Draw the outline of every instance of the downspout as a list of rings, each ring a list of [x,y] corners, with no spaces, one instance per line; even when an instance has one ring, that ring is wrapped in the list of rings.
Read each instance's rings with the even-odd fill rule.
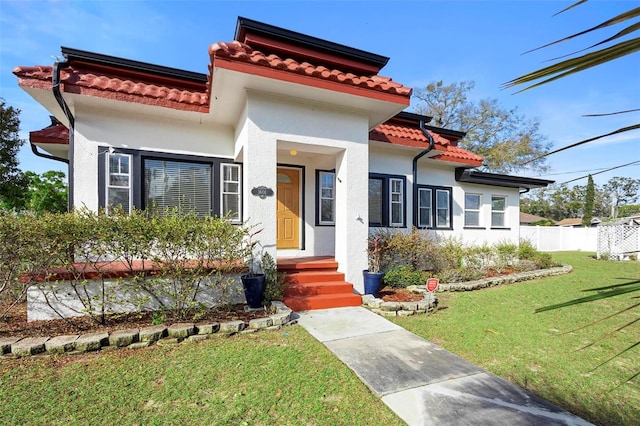
[[[35,144],[31,143],[30,143],[33,154],[39,157],[47,159],[52,160],[63,162],[67,164],[69,164],[69,160],[53,156],[53,155],[46,154],[38,151],[38,150]]]
[[[73,167],[74,145],[74,131],[75,119],[70,109],[62,96],[60,88],[60,73],[62,68],[66,68],[70,65],[69,61],[65,59],[63,62],[57,61],[53,64],[52,81],[52,90],[56,100],[63,112],[69,123],[69,158],[67,162],[68,166],[68,211],[71,211],[73,206]]]
[[[413,224],[416,228],[418,225],[418,209],[416,204],[418,201],[418,183],[417,185],[418,170],[417,168],[418,160],[427,154],[434,149],[435,142],[432,136],[425,127],[425,120],[421,118],[419,126],[422,132],[429,142],[429,147],[421,152],[413,158]]]

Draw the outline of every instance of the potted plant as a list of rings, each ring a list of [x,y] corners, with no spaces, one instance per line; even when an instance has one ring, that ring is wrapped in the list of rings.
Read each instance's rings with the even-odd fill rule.
[[[257,309],[261,308],[265,289],[265,274],[261,272],[261,268],[260,255],[256,247],[258,242],[253,240],[253,237],[263,230],[259,230],[248,235],[247,249],[248,251],[247,264],[248,272],[241,275],[241,279],[247,303],[250,309]]]
[[[364,286],[364,294],[371,294],[377,297],[384,276],[384,272],[380,271],[382,260],[384,245],[379,235],[368,238],[368,245],[367,249],[368,259],[368,270],[363,270]]]

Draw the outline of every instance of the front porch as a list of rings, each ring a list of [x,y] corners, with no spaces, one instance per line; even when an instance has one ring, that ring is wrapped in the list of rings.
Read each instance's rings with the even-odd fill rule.
[[[361,296],[355,293],[352,284],[345,281],[345,274],[338,271],[339,264],[333,256],[307,256],[309,257],[286,258],[277,258],[277,270],[286,274],[285,279],[289,286],[285,292],[283,301],[291,310],[298,311],[353,306],[360,306],[362,302]]]

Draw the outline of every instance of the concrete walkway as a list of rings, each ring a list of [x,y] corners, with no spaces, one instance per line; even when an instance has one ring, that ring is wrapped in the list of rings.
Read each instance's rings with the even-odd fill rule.
[[[299,324],[322,343],[344,363],[408,425],[588,425],[591,424],[516,386],[413,334],[362,307],[350,307],[299,312]]]

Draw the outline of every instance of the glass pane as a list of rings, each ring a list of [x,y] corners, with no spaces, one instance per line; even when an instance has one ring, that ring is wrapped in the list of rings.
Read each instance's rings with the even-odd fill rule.
[[[323,222],[334,222],[334,200],[328,199],[321,200],[320,221]]]
[[[223,185],[223,192],[239,193],[239,184],[235,182],[225,182]]]
[[[111,186],[124,187],[128,188],[129,186],[129,176],[127,175],[113,175],[113,174],[109,176],[109,185]]]
[[[382,206],[383,208],[382,199],[382,180],[378,179],[369,179],[369,188],[368,192],[369,204],[369,222],[373,224],[382,224]]]
[[[438,208],[437,211],[437,226],[440,227],[448,227],[449,225],[449,216],[448,209],[442,209]]]
[[[292,182],[289,176],[283,173],[278,173],[277,176],[277,182],[284,183],[290,183]]]
[[[503,197],[492,197],[492,210],[497,211],[504,211],[505,209],[506,203],[506,199]]]
[[[239,196],[235,194],[223,194],[223,206],[222,215],[229,215],[230,219],[237,220],[239,219]]]
[[[231,181],[238,182],[239,180],[239,167],[236,165],[223,165],[223,180],[226,181]]]
[[[478,210],[479,210],[480,206],[480,196],[476,194],[465,194],[465,209]]]
[[[473,211],[468,211],[466,212],[465,213],[465,226],[478,226],[479,224],[479,212]]]
[[[402,204],[398,203],[392,203],[391,210],[391,221],[393,225],[402,225],[404,222],[402,216]]]
[[[401,194],[397,194],[393,193],[391,198],[392,202],[400,202],[402,201],[402,197]]]
[[[333,188],[334,186],[334,176],[336,176],[332,173],[321,173],[321,186],[324,188]]]
[[[491,226],[494,227],[503,227],[504,225],[504,213],[500,213],[492,212],[491,219]]]
[[[437,190],[436,193],[437,198],[436,200],[436,204],[437,208],[444,208],[448,209],[449,201],[449,192],[447,191]]]
[[[145,159],[143,164],[145,179],[145,203],[148,207],[157,208],[160,212],[166,208],[178,208],[185,212],[193,211],[201,215],[211,215],[211,166],[207,164],[202,164],[182,162]]]
[[[431,210],[428,208],[419,208],[418,215],[418,226],[421,227],[431,227]]]
[[[333,191],[330,187],[329,189],[323,188],[321,193],[321,197],[324,198],[332,199],[333,197]]]
[[[402,193],[402,181],[397,179],[392,179],[391,182],[391,191],[395,193]]]
[[[431,206],[431,190],[429,189],[419,189],[419,206],[422,207],[430,208]]]
[[[129,213],[129,188],[109,188],[107,196],[107,207],[112,208],[119,206],[127,213]]]

